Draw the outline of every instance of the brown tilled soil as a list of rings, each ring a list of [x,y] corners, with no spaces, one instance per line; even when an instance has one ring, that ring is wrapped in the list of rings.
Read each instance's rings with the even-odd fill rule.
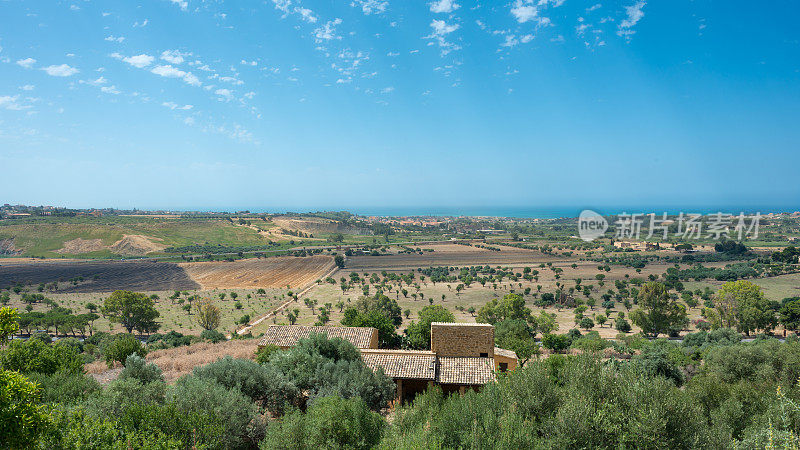
[[[147,261],[18,261],[0,260],[0,289],[19,283],[26,285],[34,285],[59,281],[67,281],[82,276],[84,280],[76,285],[64,284],[59,287],[59,292],[108,292],[120,289],[143,291],[170,290],[195,290],[201,288],[177,264]]]
[[[155,364],[161,368],[167,382],[173,382],[182,376],[191,372],[194,367],[201,366],[215,361],[226,356],[230,356],[234,358],[253,358],[259,341],[255,339],[234,340],[213,344],[205,342],[169,349],[156,350],[146,356],[146,360]],[[107,383],[117,378],[121,370],[121,366],[109,369],[104,361],[96,361],[85,366],[86,372],[102,383]]]
[[[334,265],[332,256],[316,255],[308,257],[272,257],[264,259],[247,259],[230,262],[207,262],[185,263],[179,264],[192,279],[198,283],[205,289],[228,289],[261,287],[265,288],[290,286],[296,288],[305,286],[324,276]]]

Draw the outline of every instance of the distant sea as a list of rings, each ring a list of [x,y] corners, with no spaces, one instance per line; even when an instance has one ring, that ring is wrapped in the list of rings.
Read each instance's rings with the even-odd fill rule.
[[[474,216],[497,217],[530,218],[577,218],[582,210],[589,209],[605,216],[626,213],[630,214],[639,213],[647,214],[651,213],[660,214],[666,212],[670,214],[688,213],[711,214],[719,212],[738,215],[741,211],[746,214],[778,212],[791,212],[800,211],[800,205],[791,207],[781,206],[763,207],[739,206],[690,207],[660,206],[612,206],[600,207],[588,205],[584,207],[476,207],[472,206],[458,207],[332,207],[306,208],[236,208],[229,211],[249,210],[254,213],[279,213],[292,212],[303,213],[321,211],[347,211],[354,214],[365,216],[385,216],[389,217],[408,216]]]

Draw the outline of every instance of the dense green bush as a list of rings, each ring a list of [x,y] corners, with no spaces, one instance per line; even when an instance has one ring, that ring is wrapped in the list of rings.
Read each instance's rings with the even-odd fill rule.
[[[124,368],[118,377],[122,379],[132,378],[137,380],[144,384],[147,384],[156,381],[164,381],[161,369],[156,365],[152,363],[147,363],[145,359],[137,354],[129,354],[126,359]]]
[[[83,360],[79,355],[74,346],[61,344],[47,344],[38,339],[30,339],[25,341],[21,340],[15,340],[11,342],[6,350],[0,353],[0,368],[24,373],[29,372],[36,372],[49,375],[58,372],[63,372],[73,374],[83,372]]]
[[[379,444],[386,423],[380,415],[370,411],[366,404],[360,398],[344,399],[335,396],[321,398],[314,402],[305,413],[294,411],[268,426],[266,436],[260,445],[260,449],[327,449],[331,448],[350,449],[370,449]]]
[[[255,354],[255,359],[257,363],[262,364],[268,362],[270,357],[272,354],[281,350],[278,346],[270,344],[263,346],[258,348]]]
[[[237,389],[229,389],[211,380],[190,375],[183,377],[169,390],[167,398],[168,402],[174,404],[178,410],[186,414],[207,414],[213,417],[222,428],[224,434],[220,437],[219,448],[251,448],[257,445],[263,437],[265,423],[256,405]]]
[[[192,335],[185,335],[179,332],[171,331],[165,334],[155,333],[149,336],[147,340],[148,348],[152,350],[167,348],[171,348],[190,345],[195,342],[199,341],[199,337]]]
[[[227,340],[224,334],[216,330],[203,330],[200,335],[201,339],[206,340],[210,342],[215,343],[221,342]]]
[[[105,359],[110,368],[116,362],[124,364],[129,355],[136,354],[141,357],[144,357],[147,353],[147,349],[143,346],[141,342],[131,335],[125,335],[121,334],[116,336],[111,343],[106,346],[104,353]]]

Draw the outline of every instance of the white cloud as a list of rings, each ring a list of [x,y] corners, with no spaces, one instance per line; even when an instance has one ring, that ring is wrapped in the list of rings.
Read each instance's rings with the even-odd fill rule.
[[[338,25],[342,23],[342,21],[340,18],[336,18],[335,20],[329,21],[321,27],[314,30],[314,35],[318,43],[325,41],[336,39],[341,39],[341,36],[337,36],[335,28]]]
[[[188,8],[188,2],[184,0],[170,0],[171,2],[172,3],[177,5],[182,9],[180,10],[186,11]]]
[[[459,8],[461,6],[453,0],[438,0],[430,4],[430,11],[436,13],[450,13]]]
[[[105,41],[121,43],[125,40],[125,37],[120,36],[118,37],[112,36],[114,35],[110,35],[105,38]]]
[[[516,46],[519,42],[515,35],[511,34],[507,34],[506,36],[505,34],[505,40],[502,44],[501,42],[501,47],[512,47]]]
[[[180,64],[184,62],[184,54],[176,50],[164,50],[161,55],[161,59],[166,61],[172,64]]]
[[[296,12],[301,15],[302,19],[310,23],[316,23],[318,19],[317,18],[314,14],[313,11],[307,8],[297,7],[299,8],[295,8],[295,12]]]
[[[252,91],[245,93],[244,96],[246,98],[251,99],[255,97],[256,93]]]
[[[447,41],[446,36],[451,33],[459,29],[460,25],[456,24],[448,24],[443,20],[438,20],[434,19],[431,23],[432,33],[424,38],[434,41],[430,45],[434,42],[438,43],[442,57],[452,51],[460,49],[461,47],[451,42]]]
[[[185,105],[181,106],[173,102],[165,102],[161,105],[173,110],[191,110],[193,107],[193,105]]]
[[[240,85],[244,84],[244,82],[234,77],[224,76],[219,78],[220,81],[225,82],[231,83],[235,85]]]
[[[516,0],[511,10],[511,13],[516,19],[519,23],[525,23],[529,21],[534,20],[538,15],[538,7],[534,5],[529,3],[529,1],[525,3],[521,0]]]
[[[154,57],[146,54],[142,54],[129,57],[125,57],[117,53],[112,53],[110,56],[116,59],[118,59],[135,67],[139,68],[143,68],[150,65],[154,61]]]
[[[388,5],[388,1],[378,0],[354,0],[351,4],[352,7],[360,7],[363,13],[367,15],[374,14],[380,14],[384,13],[387,9]]]
[[[78,73],[79,70],[66,64],[62,64],[60,65],[51,65],[46,67],[42,69],[50,76],[67,77]]]
[[[28,58],[16,61],[16,64],[24,68],[29,69],[33,67],[37,60],[32,58]]]
[[[33,85],[28,84],[21,87],[22,90],[25,91],[31,91],[35,89],[35,86]]]
[[[192,117],[186,117],[183,122],[185,124],[190,126],[195,124],[195,119]]]
[[[20,111],[31,108],[30,106],[21,104],[19,101],[19,95],[14,96],[0,96],[0,108],[8,110]]]
[[[445,35],[457,30],[460,26],[457,24],[448,25],[445,21],[441,20],[433,20],[430,25],[434,29],[434,34],[439,35]]]
[[[258,65],[258,61],[255,60],[251,61],[247,61],[243,59],[241,61],[242,66],[243,65],[256,66]]]
[[[157,65],[150,71],[154,74],[169,78],[181,78],[188,84],[194,86],[199,86],[202,84],[198,78],[191,73],[181,70],[170,65]]]
[[[232,93],[230,90],[226,89],[217,89],[214,93],[219,96],[229,100],[232,98]]]
[[[102,92],[116,95],[121,93],[116,87],[112,85],[113,86],[103,86],[100,88]]]
[[[389,87],[382,88],[380,92],[383,94],[387,94],[392,92],[396,89],[395,88],[391,86]]]
[[[135,22],[133,26],[135,28],[140,27],[144,27],[148,25],[149,21],[150,20],[146,19],[142,22]]]
[[[102,76],[98,78],[99,79],[88,81],[89,85],[90,84],[97,86],[103,85],[107,83],[107,79],[106,79]]]
[[[617,35],[628,38],[636,32],[632,29],[644,16],[643,8],[647,2],[643,1],[639,1],[631,6],[625,6],[626,14],[626,18],[621,21],[618,27]]]

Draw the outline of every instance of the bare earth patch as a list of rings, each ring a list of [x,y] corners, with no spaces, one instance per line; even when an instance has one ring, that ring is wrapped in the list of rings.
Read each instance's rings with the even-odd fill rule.
[[[323,255],[315,255],[308,257],[272,257],[264,259],[247,259],[230,262],[222,262],[218,261],[186,263],[179,264],[192,279],[206,289],[267,288],[276,287],[301,287],[309,284],[324,276],[334,265],[332,257]]]
[[[141,235],[124,235],[123,238],[113,244],[109,248],[116,254],[134,256],[140,256],[145,254],[162,250],[168,246],[159,243],[153,242],[153,239],[161,240],[157,238],[152,238]]]
[[[62,254],[80,254],[103,250],[108,248],[103,244],[101,239],[88,239],[76,238],[76,239],[65,241],[63,247],[55,252]]]

